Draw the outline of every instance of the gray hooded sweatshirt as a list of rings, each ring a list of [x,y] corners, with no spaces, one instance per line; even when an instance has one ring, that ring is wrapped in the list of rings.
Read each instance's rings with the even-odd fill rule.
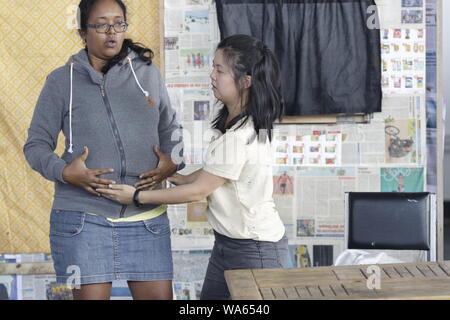
[[[93,195],[83,189],[67,183],[62,178],[62,169],[82,153],[85,145],[90,149],[85,165],[90,169],[113,168],[114,172],[99,177],[114,180],[118,184],[132,185],[139,181],[139,175],[157,167],[159,159],[153,150],[153,145],[159,145],[163,153],[182,155],[182,141],[174,111],[171,106],[165,85],[158,69],[153,63],[149,66],[132,52],[122,61],[111,68],[106,75],[102,75],[91,66],[88,60],[87,52],[83,49],[77,54],[71,57],[66,65],[55,70],[48,76],[35,108],[24,149],[25,156],[31,167],[47,179],[56,182],[52,209],[82,211],[110,218],[118,218],[127,217],[153,209],[158,205],[148,205],[138,208],[133,205],[122,205],[106,198]],[[61,158],[54,152],[61,129],[65,136],[65,150]]]

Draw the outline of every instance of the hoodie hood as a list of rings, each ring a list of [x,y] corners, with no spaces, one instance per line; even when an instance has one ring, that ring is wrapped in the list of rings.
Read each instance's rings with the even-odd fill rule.
[[[93,83],[100,85],[103,80],[103,75],[97,71],[93,68],[89,61],[87,52],[85,49],[81,49],[77,54],[71,56],[66,63],[66,66],[70,67],[74,63],[74,70],[85,73],[89,74],[90,77]],[[108,73],[112,72],[128,63],[128,58],[131,58],[132,61],[138,59],[138,55],[133,51],[129,49],[128,55],[120,62],[111,68]]]

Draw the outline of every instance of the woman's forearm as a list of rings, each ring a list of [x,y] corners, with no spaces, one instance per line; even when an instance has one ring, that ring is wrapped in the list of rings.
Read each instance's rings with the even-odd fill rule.
[[[188,176],[194,181],[191,183],[180,185],[168,189],[141,191],[138,195],[138,199],[140,203],[163,204],[175,204],[200,201],[208,196],[227,181],[227,179],[208,173],[201,169],[200,169]]]
[[[138,196],[138,200],[142,203],[161,204],[177,204],[182,203],[199,201],[205,198],[205,195],[197,188],[192,184],[188,184],[182,185],[167,189],[155,190],[141,191]]]
[[[194,182],[195,182],[199,175],[201,171],[201,169],[199,169],[197,170],[192,173],[188,175],[186,175],[186,181],[187,183],[185,184],[190,184]]]

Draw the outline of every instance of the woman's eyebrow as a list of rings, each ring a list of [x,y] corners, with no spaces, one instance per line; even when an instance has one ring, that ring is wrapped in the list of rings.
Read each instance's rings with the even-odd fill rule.
[[[97,19],[106,19],[109,17],[102,16],[101,17],[97,17]],[[123,18],[123,16],[116,16],[113,18]]]

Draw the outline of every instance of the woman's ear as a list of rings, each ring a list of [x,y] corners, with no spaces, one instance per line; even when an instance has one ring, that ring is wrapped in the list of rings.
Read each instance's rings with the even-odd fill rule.
[[[83,30],[79,29],[78,32],[83,41],[84,44],[86,44],[86,34]]]
[[[243,80],[244,80],[244,89],[247,89],[251,87],[252,83],[252,77],[248,75],[246,75]]]

